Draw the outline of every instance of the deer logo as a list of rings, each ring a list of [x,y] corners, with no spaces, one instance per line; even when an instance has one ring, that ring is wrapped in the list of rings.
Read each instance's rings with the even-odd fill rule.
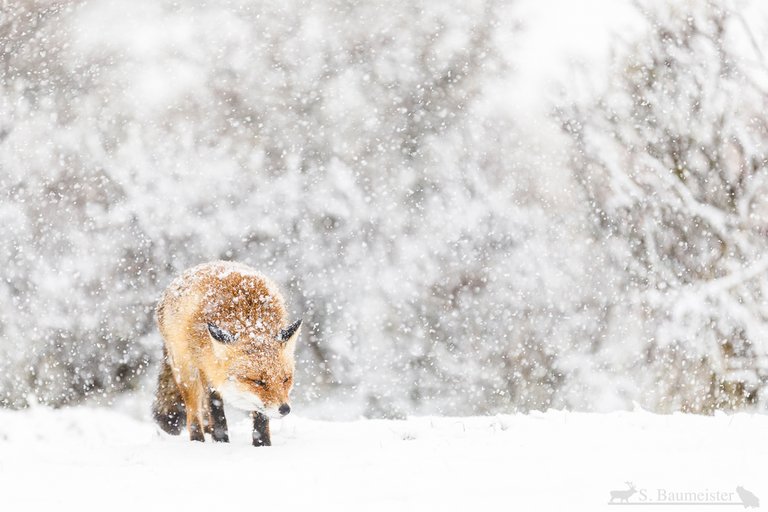
[[[618,490],[610,491],[611,498],[609,503],[613,503],[615,499],[618,499],[620,503],[627,503],[630,497],[637,492],[632,482],[625,482],[629,489],[623,490]]]

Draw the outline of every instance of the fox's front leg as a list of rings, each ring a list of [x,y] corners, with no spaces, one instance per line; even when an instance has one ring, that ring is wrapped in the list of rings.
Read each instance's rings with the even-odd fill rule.
[[[217,442],[229,442],[228,433],[228,429],[221,395],[213,389],[209,389],[209,411],[210,415],[209,420],[209,429],[213,440]]]
[[[269,418],[265,415],[257,411],[252,412],[253,422],[253,433],[252,431],[253,446],[271,446],[271,440],[269,426]]]

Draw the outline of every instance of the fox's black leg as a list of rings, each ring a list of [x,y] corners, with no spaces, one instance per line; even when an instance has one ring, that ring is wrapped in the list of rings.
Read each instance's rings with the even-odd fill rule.
[[[252,415],[254,422],[252,437],[254,446],[271,446],[271,440],[269,426],[269,418],[260,412],[254,411]]]
[[[192,417],[188,416],[187,424],[190,440],[195,441],[199,441],[204,442],[205,440],[203,427],[197,419]]]
[[[213,423],[211,432],[213,441],[218,442],[229,442],[228,433],[228,429],[223,405],[223,401],[219,393],[211,388],[209,395],[211,418]]]

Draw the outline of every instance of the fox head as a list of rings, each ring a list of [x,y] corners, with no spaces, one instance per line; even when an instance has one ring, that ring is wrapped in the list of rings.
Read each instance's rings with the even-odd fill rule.
[[[236,272],[217,275],[206,290],[199,319],[199,333],[204,339],[205,352],[213,359],[213,364],[207,365],[206,376],[212,386],[220,392],[226,403],[248,411],[258,411],[273,417],[282,417],[290,412],[289,394],[292,388],[294,379],[294,354],[296,342],[300,331],[301,319],[288,325],[282,297],[273,283],[261,275]]]
[[[248,335],[253,333],[234,333],[213,323],[206,324],[215,356],[224,365],[223,372],[218,372],[223,379],[213,384],[222,395],[225,401],[236,407],[250,411],[255,410],[273,417],[282,417],[290,412],[289,394],[293,386],[294,376],[294,356],[295,346],[302,320],[298,320],[269,337]]]

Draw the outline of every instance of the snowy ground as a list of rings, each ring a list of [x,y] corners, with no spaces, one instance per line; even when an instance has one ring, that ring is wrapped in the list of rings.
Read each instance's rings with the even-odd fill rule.
[[[294,416],[273,424],[273,447],[255,449],[249,445],[249,425],[245,418],[232,420],[232,444],[194,443],[160,434],[151,423],[127,411],[82,407],[56,411],[40,408],[22,412],[0,411],[0,510],[20,510],[215,510],[231,506],[241,510],[471,510],[487,506],[489,510],[598,510],[607,508],[611,490],[624,490],[626,480],[634,483],[638,491],[628,501],[637,503],[643,490],[648,500],[656,500],[658,490],[726,492],[738,503],[734,488],[742,486],[762,499],[768,499],[766,475],[768,416],[743,414],[708,417],[680,415],[660,416],[642,412],[602,414],[551,412],[539,414],[465,418],[414,418],[403,421],[324,422]],[[667,505],[652,508],[680,510]]]

